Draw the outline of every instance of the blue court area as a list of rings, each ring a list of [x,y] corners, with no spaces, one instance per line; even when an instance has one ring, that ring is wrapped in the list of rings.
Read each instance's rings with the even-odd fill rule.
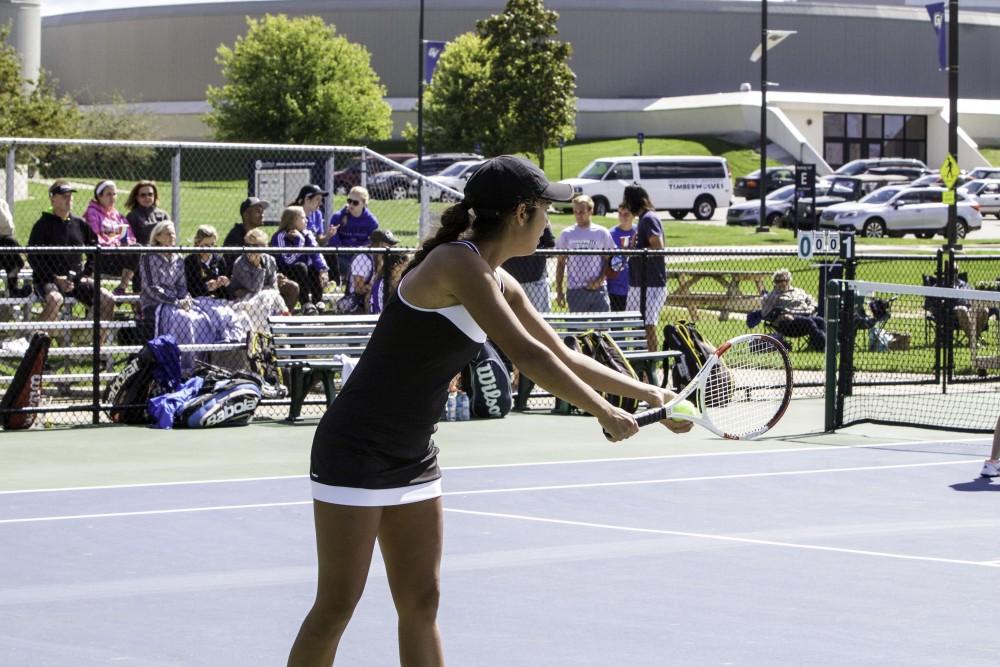
[[[830,435],[809,434],[810,417],[793,417],[774,438],[747,445],[696,434],[686,439],[647,429],[632,444],[602,444],[589,418],[514,415],[502,422],[444,425],[439,438],[445,470],[446,536],[440,621],[448,664],[497,666],[576,665],[996,665],[1000,660],[1000,494],[1000,482],[977,478],[990,439],[871,427]],[[5,462],[24,472],[32,487],[0,492],[0,665],[281,665],[314,592],[315,563],[309,483],[304,473],[288,474],[277,453],[262,474],[226,476],[215,449],[202,470],[188,462],[172,475],[162,472],[169,453],[158,450],[110,483],[45,486],[31,458],[31,433]],[[376,554],[366,592],[340,648],[338,665],[397,665],[394,614],[381,562]],[[305,455],[312,427],[256,427],[215,433],[213,446],[245,452],[239,439],[270,437],[291,462]],[[66,446],[71,459],[86,447],[38,442],[41,459]],[[102,440],[142,429],[99,430]],[[100,462],[79,457],[81,474]]]

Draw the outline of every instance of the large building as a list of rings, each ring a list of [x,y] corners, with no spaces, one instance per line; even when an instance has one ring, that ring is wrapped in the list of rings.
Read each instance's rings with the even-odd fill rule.
[[[769,80],[779,85],[769,93],[769,136],[791,156],[828,167],[857,156],[906,154],[939,164],[946,150],[947,74],[938,70],[936,37],[922,0],[847,0],[782,2],[770,0],[769,28],[797,31],[769,53]],[[83,102],[100,101],[116,90],[158,115],[165,138],[201,138],[209,135],[199,116],[206,110],[205,87],[222,83],[215,57],[219,44],[230,44],[245,31],[245,17],[273,13],[317,15],[372,52],[372,64],[386,86],[397,130],[413,119],[418,77],[418,5],[414,0],[277,0],[164,6],[74,13],[47,17],[41,20],[41,65]],[[751,139],[759,134],[760,70],[748,57],[760,40],[760,2],[740,0],[547,0],[546,6],[559,12],[560,38],[572,44],[579,102],[578,137],[615,136],[640,131],[655,135],[718,134]],[[961,0],[961,125],[964,130],[959,158],[964,168],[982,162],[975,145],[1000,145],[1000,81],[993,64],[1000,61],[1000,14],[988,0]],[[425,38],[447,40],[474,28],[475,21],[503,9],[504,0],[425,0]]]

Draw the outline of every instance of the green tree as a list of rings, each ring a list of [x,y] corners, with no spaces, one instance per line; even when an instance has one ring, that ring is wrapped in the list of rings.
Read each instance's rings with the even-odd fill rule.
[[[384,99],[385,89],[370,64],[370,55],[366,49],[336,34],[336,27],[326,24],[318,17],[289,18],[284,15],[268,15],[261,19],[247,18],[248,32],[237,39],[233,47],[219,46],[216,60],[226,81],[222,87],[208,87],[207,97],[212,110],[205,119],[220,140],[286,143],[338,143],[387,139],[391,132],[391,109]]]
[[[433,146],[466,149],[478,141],[488,154],[526,153],[535,155],[544,167],[544,149],[556,144],[559,137],[572,138],[575,134],[575,76],[567,63],[571,54],[571,45],[556,40],[558,13],[544,8],[542,0],[508,0],[503,13],[478,21],[475,34],[462,35],[445,49],[425,96],[425,134]]]
[[[29,137],[66,137],[75,136],[80,116],[75,103],[68,95],[60,96],[56,93],[54,80],[42,70],[37,81],[25,80],[22,75],[20,59],[15,49],[6,42],[10,31],[10,25],[2,25],[0,29],[0,114],[0,136]]]
[[[504,146],[500,139],[490,92],[490,71],[492,58],[483,39],[474,33],[465,33],[449,43],[439,59],[431,84],[424,91],[424,144],[432,150],[470,150],[479,142],[488,154],[497,154]],[[416,139],[416,129],[409,124],[405,134],[411,141]]]

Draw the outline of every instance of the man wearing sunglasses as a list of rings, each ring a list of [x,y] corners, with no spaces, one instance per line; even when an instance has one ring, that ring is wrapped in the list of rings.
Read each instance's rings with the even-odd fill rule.
[[[332,234],[328,243],[328,247],[341,247],[358,248],[368,246],[368,241],[372,234],[379,226],[378,220],[367,207],[369,199],[369,193],[364,187],[356,186],[349,191],[347,198],[347,205],[330,217],[329,230]],[[338,274],[346,279],[351,275],[350,269],[354,254],[337,254]]]

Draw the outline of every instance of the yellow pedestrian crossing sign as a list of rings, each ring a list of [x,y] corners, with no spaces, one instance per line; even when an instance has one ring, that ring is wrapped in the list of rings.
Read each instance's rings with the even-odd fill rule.
[[[959,176],[959,166],[954,156],[949,154],[941,165],[940,172],[941,178],[944,184],[948,189],[952,189]]]

